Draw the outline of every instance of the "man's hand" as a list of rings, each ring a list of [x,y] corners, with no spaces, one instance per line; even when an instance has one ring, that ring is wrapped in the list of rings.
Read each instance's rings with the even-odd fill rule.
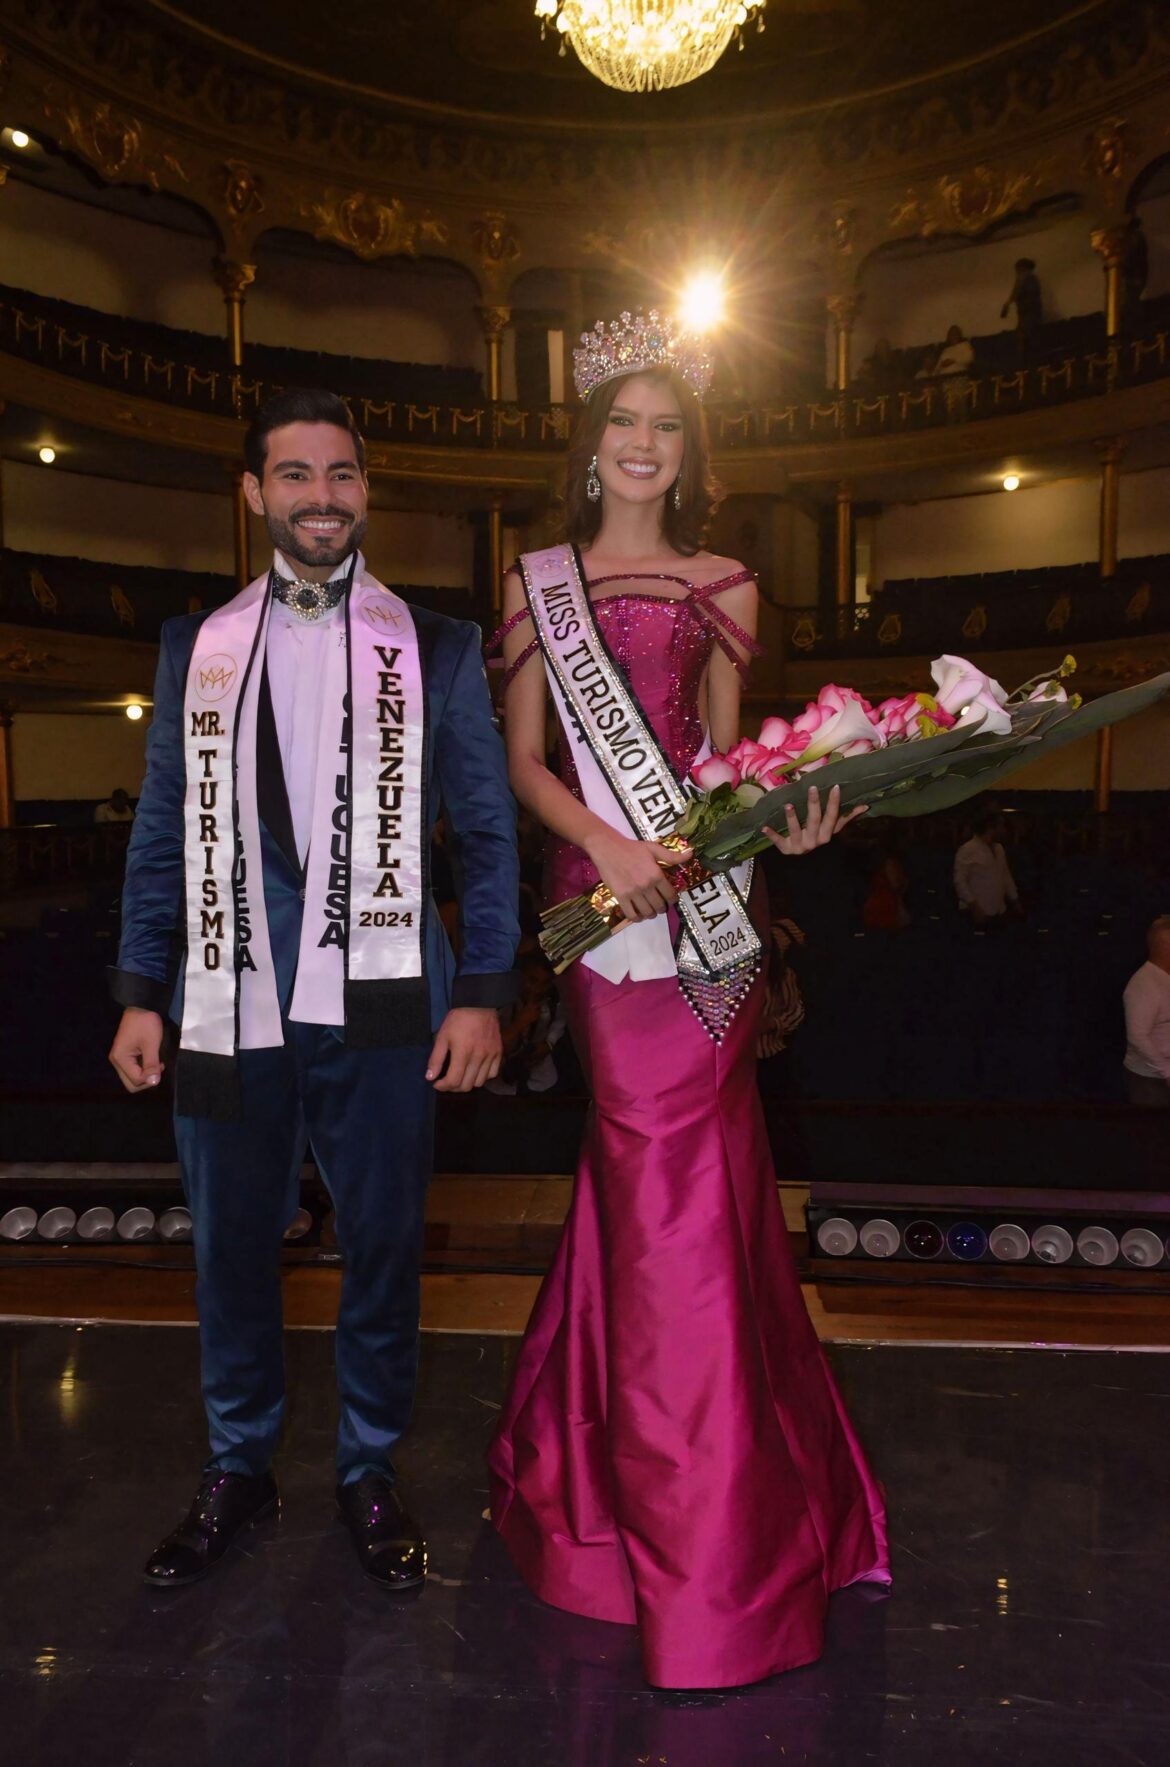
[[[164,1065],[159,1057],[164,1031],[163,1019],[158,1013],[144,1009],[125,1008],[108,1057],[124,1086],[130,1093],[137,1093],[156,1087],[161,1079]]]
[[[426,1079],[432,1081],[437,1092],[470,1092],[498,1075],[503,1051],[498,1017],[494,1008],[465,1007],[450,1009],[440,1028],[427,1065]]]

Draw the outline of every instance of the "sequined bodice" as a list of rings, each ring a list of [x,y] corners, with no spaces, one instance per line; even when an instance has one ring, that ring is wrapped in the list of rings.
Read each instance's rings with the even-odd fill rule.
[[[699,705],[699,690],[712,648],[712,628],[696,615],[689,598],[637,593],[622,593],[597,598],[594,607],[597,624],[607,646],[625,676],[676,775],[682,780],[702,743],[704,734]],[[593,887],[598,876],[581,849],[551,836],[547,848],[546,879],[548,899],[556,899]],[[561,736],[559,749],[562,782],[580,799],[582,795],[571,749]]]

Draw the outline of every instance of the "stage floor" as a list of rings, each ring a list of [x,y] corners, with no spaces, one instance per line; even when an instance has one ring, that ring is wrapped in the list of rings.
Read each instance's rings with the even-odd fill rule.
[[[633,1630],[572,1619],[529,1597],[485,1523],[484,1451],[516,1348],[510,1338],[428,1334],[416,1420],[400,1465],[431,1541],[432,1578],[419,1600],[395,1602],[364,1581],[331,1505],[332,1338],[321,1331],[288,1334],[289,1422],[281,1463],[284,1520],[257,1533],[205,1583],[164,1596],[139,1582],[140,1562],[189,1501],[203,1452],[195,1333],[168,1327],[33,1323],[0,1325],[0,1432],[5,1480],[0,1539],[0,1699],[7,1738],[23,1767],[586,1767],[937,1766],[1161,1767],[1170,1757],[1170,1613],[1166,1605],[1170,1367],[1161,1355],[894,1346],[834,1346],[829,1352],[874,1465],[889,1488],[896,1586],[890,1598],[859,1588],[834,1597],[821,1663],[739,1693],[668,1697],[643,1686]]]

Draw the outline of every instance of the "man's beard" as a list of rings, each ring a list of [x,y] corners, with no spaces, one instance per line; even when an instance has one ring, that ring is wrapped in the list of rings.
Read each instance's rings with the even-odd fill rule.
[[[353,511],[337,506],[323,506],[298,511],[292,522],[283,521],[266,508],[265,521],[270,540],[288,561],[311,567],[339,566],[360,546],[368,525],[366,515],[354,516]],[[320,539],[300,537],[295,520],[305,517],[336,518],[348,524],[340,529],[331,544],[326,544]]]

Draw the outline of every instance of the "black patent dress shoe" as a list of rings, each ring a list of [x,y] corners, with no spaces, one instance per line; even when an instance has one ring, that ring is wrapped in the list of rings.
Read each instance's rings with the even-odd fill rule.
[[[258,1478],[214,1470],[207,1473],[183,1522],[159,1544],[144,1569],[144,1580],[155,1587],[180,1587],[194,1582],[209,1574],[239,1534],[279,1512],[279,1498],[276,1483],[270,1472]]]
[[[352,1483],[337,1487],[338,1510],[349,1531],[365,1576],[392,1592],[418,1589],[424,1582],[427,1569],[427,1545],[417,1524],[409,1515],[392,1480],[386,1475],[371,1472]]]

